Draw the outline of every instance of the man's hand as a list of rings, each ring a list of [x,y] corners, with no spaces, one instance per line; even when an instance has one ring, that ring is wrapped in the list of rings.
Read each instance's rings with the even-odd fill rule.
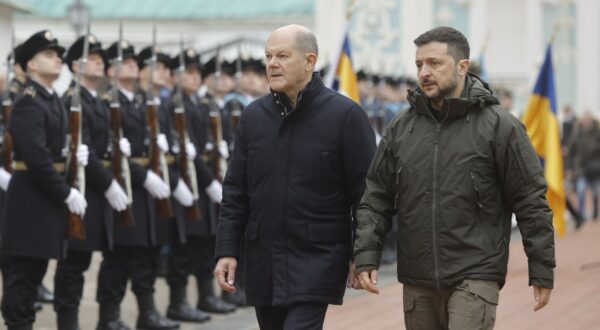
[[[534,298],[536,302],[536,304],[534,307],[534,311],[538,311],[544,307],[549,303],[552,290],[552,289],[540,287],[535,285],[533,285]]]
[[[379,290],[376,286],[377,282],[377,270],[372,270],[368,271],[362,272],[359,275],[359,281],[362,288],[371,293],[378,294],[379,294]]]
[[[231,293],[237,291],[234,285],[235,281],[235,274],[237,266],[237,260],[232,257],[221,257],[218,261],[214,271],[214,275],[220,288],[226,291]]]
[[[351,261],[350,265],[347,283],[347,288],[352,288],[358,290],[362,289],[361,288],[359,281],[356,275],[355,263]]]

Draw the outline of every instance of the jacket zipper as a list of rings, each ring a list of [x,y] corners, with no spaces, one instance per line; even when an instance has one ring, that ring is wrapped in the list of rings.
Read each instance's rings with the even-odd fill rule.
[[[437,167],[438,159],[439,141],[439,137],[441,129],[441,124],[437,121],[436,126],[434,148],[433,172],[432,193],[432,197],[433,201],[432,206],[432,239],[434,258],[434,274],[435,278],[436,288],[440,288],[439,278],[438,259],[438,251],[436,229],[436,221],[437,189]]]

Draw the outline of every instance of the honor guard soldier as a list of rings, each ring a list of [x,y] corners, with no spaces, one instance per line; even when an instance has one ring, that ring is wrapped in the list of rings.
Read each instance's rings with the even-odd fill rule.
[[[156,273],[156,258],[159,249],[157,237],[156,222],[161,220],[156,218],[154,197],[164,199],[170,197],[170,187],[161,177],[148,169],[148,131],[145,108],[142,97],[136,94],[135,88],[139,74],[138,62],[132,45],[124,39],[112,44],[106,51],[109,64],[108,75],[118,86],[118,101],[122,118],[123,133],[130,143],[131,151],[130,165],[131,174],[133,227],[115,226],[115,245],[113,251],[105,251],[99,274],[98,283],[97,299],[100,305],[100,315],[97,329],[130,329],[120,319],[119,306],[124,297],[128,279],[132,280],[132,288],[138,303],[139,312],[136,329],[179,329],[178,324],[160,315],[156,309],[153,296]],[[158,139],[166,141],[165,137]]]
[[[35,318],[34,305],[38,287],[41,283],[50,259],[62,259],[66,252],[66,231],[73,228],[67,228],[67,216],[82,217],[87,207],[86,199],[77,189],[70,186],[63,175],[66,167],[64,150],[68,123],[67,114],[51,85],[61,73],[63,48],[47,29],[35,34],[23,43],[17,55],[17,61],[28,77],[22,97],[15,103],[8,127],[13,140],[14,172],[7,191],[5,221],[1,250],[5,268],[2,305],[2,314],[8,329],[32,329]],[[71,150],[68,156],[80,166],[86,166],[88,156],[87,147],[81,143],[76,150]]]
[[[167,279],[170,289],[170,302],[167,314],[172,319],[191,322],[202,322],[207,320],[211,317],[204,312],[191,307],[188,303],[185,295],[188,275],[193,274],[197,279],[199,284],[207,282],[206,286],[212,286],[212,277],[209,272],[212,256],[210,249],[205,244],[205,234],[207,230],[207,208],[212,207],[212,202],[220,203],[222,195],[221,184],[214,177],[210,169],[203,160],[202,155],[208,136],[208,107],[200,101],[197,94],[201,81],[201,66],[199,56],[193,48],[182,50],[182,55],[176,55],[171,62],[171,68],[174,73],[180,68],[181,64],[180,56],[184,61],[184,71],[178,74],[174,74],[177,90],[173,97],[174,101],[181,96],[187,126],[187,133],[196,153],[193,164],[196,170],[197,184],[200,206],[203,217],[200,221],[185,221],[186,241],[181,244],[172,244],[169,259]],[[172,117],[177,116],[176,107],[172,106]],[[216,308],[208,309],[212,311]]]
[[[124,190],[114,178],[110,170],[109,146],[111,135],[109,124],[109,105],[103,101],[97,92],[98,86],[105,74],[105,55],[101,43],[92,35],[88,35],[88,55],[85,59],[84,44],[85,36],[78,38],[66,53],[65,63],[80,82],[80,101],[82,110],[83,140],[91,148],[86,172],[87,186],[85,195],[88,203],[88,208],[84,219],[86,236],[85,240],[74,240],[70,242],[66,259],[59,261],[55,276],[55,294],[54,307],[57,314],[57,325],[59,330],[67,330],[78,329],[78,309],[83,290],[84,279],[83,274],[89,267],[93,251],[101,251],[113,249],[115,220],[113,210],[122,211],[127,208],[128,196]],[[62,99],[66,108],[71,108],[74,96],[75,82]],[[124,137],[120,143],[121,152],[125,154],[130,153],[129,143]]]

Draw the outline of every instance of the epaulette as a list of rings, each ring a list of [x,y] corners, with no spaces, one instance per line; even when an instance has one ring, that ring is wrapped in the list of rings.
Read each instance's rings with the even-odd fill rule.
[[[36,88],[32,86],[29,86],[25,88],[23,92],[23,96],[30,96],[34,98],[36,97],[37,93]]]
[[[70,88],[66,91],[65,96],[72,97],[74,93],[74,88],[72,87]]]
[[[210,105],[210,100],[207,98],[203,98],[200,100],[200,104],[201,103],[205,105]]]

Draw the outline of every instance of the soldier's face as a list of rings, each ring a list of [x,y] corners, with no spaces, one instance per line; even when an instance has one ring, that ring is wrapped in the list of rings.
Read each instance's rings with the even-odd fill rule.
[[[123,60],[119,73],[119,79],[122,80],[135,80],[138,78],[139,72],[139,68],[137,63],[135,59],[131,58],[126,58],[128,59]]]
[[[47,49],[36,54],[28,63],[28,69],[31,70],[41,76],[50,78],[51,79],[56,79],[60,74],[62,67],[62,60],[56,51],[51,49]]]
[[[268,39],[265,50],[267,76],[272,90],[288,94],[293,93],[297,93],[302,90],[308,73],[312,73],[316,59],[316,55],[311,53],[307,54],[303,54],[296,49],[295,40],[295,36],[288,33],[273,33]],[[314,56],[313,62],[309,56]]]
[[[89,54],[87,60],[86,65],[84,69],[84,74],[87,78],[91,78],[96,79],[104,77],[104,62],[101,55],[96,53],[92,53],[94,54]],[[78,61],[74,61],[72,65],[73,65],[73,69],[75,74],[77,74],[79,67]]]
[[[154,69],[153,74],[153,83],[158,86],[165,87],[169,86],[170,74],[170,70],[161,62],[157,62]]]
[[[187,67],[182,77],[181,86],[186,93],[192,93],[196,92],[199,88],[201,83],[201,78],[199,70],[197,68]]]
[[[428,98],[437,99],[448,97],[456,97],[457,87],[461,79],[464,79],[468,68],[468,60],[461,60],[457,63],[447,50],[447,43],[431,42],[430,43],[417,47],[415,63],[417,67],[419,84],[422,91]]]

